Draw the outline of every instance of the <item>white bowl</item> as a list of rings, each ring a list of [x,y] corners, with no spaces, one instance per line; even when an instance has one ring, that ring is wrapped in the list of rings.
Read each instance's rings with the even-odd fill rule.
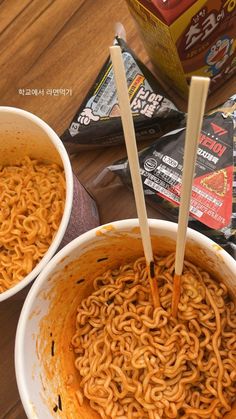
[[[73,334],[77,306],[82,298],[90,293],[90,285],[93,278],[106,269],[136,258],[143,254],[137,219],[119,221],[94,229],[82,235],[70,243],[54,256],[35,281],[25,301],[18,324],[15,349],[15,362],[17,383],[21,399],[28,418],[33,419],[48,419],[55,416],[53,408],[57,409],[56,418],[94,419],[99,417],[86,403],[80,408],[75,396],[76,379],[68,386],[68,376],[76,377],[74,365],[74,356],[70,346],[70,341]],[[186,254],[187,259],[198,265],[205,267],[217,278],[223,280],[231,292],[236,296],[236,263],[233,258],[211,240],[196,231],[188,229],[187,237]],[[155,251],[167,252],[174,251],[177,227],[175,223],[159,220],[149,220],[153,246]],[[63,411],[59,409],[58,395],[60,394]],[[80,278],[85,278],[85,282],[81,284],[76,283]]]
[[[64,211],[62,219],[56,235],[48,250],[40,261],[31,272],[15,285],[6,291],[0,294],[0,302],[5,300],[11,297],[17,293],[30,283],[39,273],[48,262],[56,251],[65,233],[70,217],[72,207],[73,193],[73,176],[70,161],[67,153],[61,141],[57,135],[46,123],[36,116],[29,112],[20,109],[9,107],[0,107],[0,164],[14,164],[15,161],[25,155],[30,155],[37,159],[47,159],[59,164],[64,168],[66,181],[66,197]]]

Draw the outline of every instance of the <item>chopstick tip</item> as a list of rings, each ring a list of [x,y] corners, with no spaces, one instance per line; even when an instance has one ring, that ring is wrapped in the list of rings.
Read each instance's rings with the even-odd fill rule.
[[[110,51],[119,50],[121,50],[120,46],[118,45],[111,45],[109,48]]]
[[[205,87],[205,88],[209,88],[208,87],[210,83],[210,79],[209,77],[197,76],[192,76],[191,79],[191,84],[195,84],[194,85],[198,84]]]
[[[150,276],[152,279],[155,278],[155,268],[154,261],[151,261],[149,266],[150,272]]]

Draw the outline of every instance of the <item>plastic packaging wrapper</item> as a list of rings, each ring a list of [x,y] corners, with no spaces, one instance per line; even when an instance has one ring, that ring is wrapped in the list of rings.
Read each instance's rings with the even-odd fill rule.
[[[236,258],[236,94],[218,109],[205,116],[201,132],[192,194],[189,227],[196,229],[211,238]],[[150,146],[139,152],[140,170],[146,200],[166,217],[174,221],[178,221],[178,209],[180,201],[181,183],[185,135],[185,127],[171,132],[158,139]],[[127,159],[122,159],[107,168],[119,176],[128,187],[132,188],[129,166]]]
[[[69,153],[74,153],[81,149],[97,148],[124,143],[123,133],[114,78],[113,70],[110,58],[108,58],[91,89],[76,113],[68,128],[61,137],[62,140]],[[118,36],[115,39],[115,43],[121,47],[125,66],[131,106],[135,126],[137,141],[142,140],[155,139],[175,128],[180,127],[185,117],[184,113],[178,110],[170,100],[166,98],[160,86],[150,71],[139,60],[131,50],[127,46],[123,39]]]

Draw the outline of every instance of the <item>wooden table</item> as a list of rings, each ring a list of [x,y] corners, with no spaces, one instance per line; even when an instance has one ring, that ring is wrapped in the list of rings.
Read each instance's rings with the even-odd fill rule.
[[[19,107],[34,113],[43,119],[60,135],[69,123],[108,55],[108,48],[113,40],[115,22],[120,21],[125,25],[128,43],[142,60],[150,66],[148,59],[124,0],[33,0],[0,0],[0,104]],[[111,147],[107,150],[85,151],[71,158],[74,170],[80,180],[96,197],[100,213],[101,223],[123,218],[136,217],[133,195],[117,182],[113,188],[106,188],[103,194],[95,188],[93,183],[96,176],[106,166],[125,154],[125,147]],[[15,332],[19,314],[26,294],[23,292],[13,300],[0,304],[0,418],[13,419],[26,419],[19,397],[15,381],[13,356]],[[207,104],[209,108],[222,102],[235,92],[235,79],[231,80],[210,98]],[[71,96],[37,95],[21,95],[19,89],[53,89],[63,88],[72,90]],[[166,90],[181,109],[185,109],[186,105],[170,88]],[[149,216],[158,217],[157,213],[149,208]]]

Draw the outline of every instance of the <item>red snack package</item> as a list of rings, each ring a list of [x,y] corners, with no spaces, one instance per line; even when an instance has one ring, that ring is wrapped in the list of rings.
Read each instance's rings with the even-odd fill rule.
[[[157,70],[158,75],[168,84],[172,86],[183,96],[188,97],[188,85],[192,75],[205,76],[211,77],[210,91],[214,91],[223,83],[236,72],[236,27],[235,23],[236,9],[236,0],[126,0],[133,16],[136,21],[149,56]]]

